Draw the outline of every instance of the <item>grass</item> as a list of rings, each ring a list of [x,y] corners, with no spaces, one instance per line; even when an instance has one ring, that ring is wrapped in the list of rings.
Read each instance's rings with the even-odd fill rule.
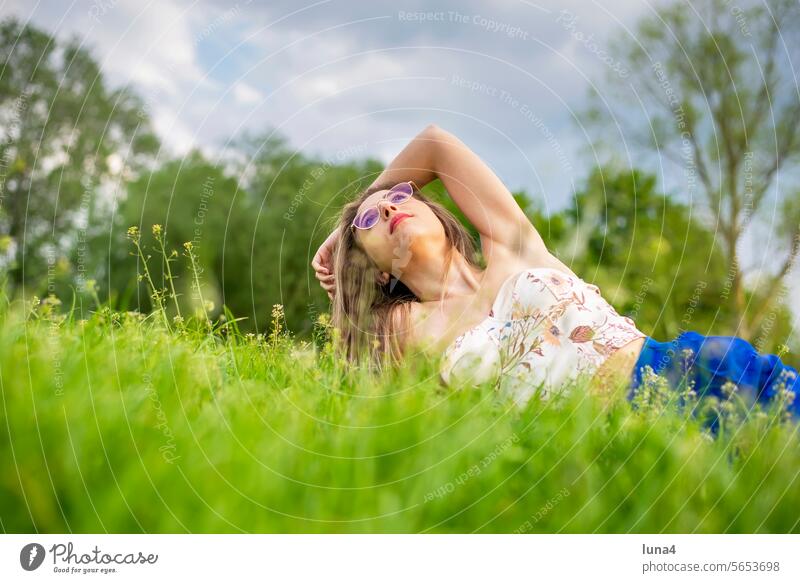
[[[0,331],[2,485],[0,489],[0,518],[5,532],[675,532],[798,532],[800,517],[800,450],[795,427],[765,413],[724,428],[713,440],[698,421],[670,406],[631,407],[624,399],[605,401],[578,390],[546,402],[533,401],[521,410],[499,399],[488,386],[469,391],[446,391],[437,382],[434,362],[416,361],[376,382],[363,372],[346,372],[331,354],[330,345],[301,344],[284,335],[271,338],[165,330],[158,319],[101,310],[85,323],[34,312],[33,317],[7,310]]]
[[[700,409],[720,414],[719,434],[711,438],[704,425],[655,381],[633,406],[621,396],[600,398],[582,384],[545,402],[534,398],[521,410],[486,386],[460,391],[444,389],[437,379],[437,362],[417,358],[377,380],[364,371],[348,371],[334,356],[324,315],[311,342],[299,342],[281,329],[281,310],[275,309],[270,335],[241,335],[232,321],[211,323],[205,316],[169,321],[161,314],[116,313],[102,306],[85,322],[59,313],[52,300],[0,306],[0,527],[5,532],[650,532],[800,532],[800,443],[796,424],[786,421],[779,405],[743,418],[734,398],[724,403],[705,401]]]

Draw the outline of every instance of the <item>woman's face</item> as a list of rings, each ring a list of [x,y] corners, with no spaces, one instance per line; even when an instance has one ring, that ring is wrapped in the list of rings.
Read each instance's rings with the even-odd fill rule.
[[[358,210],[358,214],[375,205],[379,212],[379,221],[370,229],[355,229],[355,236],[366,253],[373,261],[380,271],[389,273],[400,278],[402,270],[416,254],[424,255],[435,249],[441,249],[442,242],[446,239],[444,229],[438,218],[425,202],[413,197],[400,204],[394,204],[384,198],[389,190],[383,190],[373,193],[363,201]]]

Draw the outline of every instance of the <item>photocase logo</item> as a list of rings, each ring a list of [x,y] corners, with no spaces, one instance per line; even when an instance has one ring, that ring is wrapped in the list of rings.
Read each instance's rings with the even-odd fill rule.
[[[32,571],[37,569],[43,563],[45,556],[45,550],[43,546],[37,543],[29,543],[23,547],[20,553],[20,563],[23,569],[27,571]]]

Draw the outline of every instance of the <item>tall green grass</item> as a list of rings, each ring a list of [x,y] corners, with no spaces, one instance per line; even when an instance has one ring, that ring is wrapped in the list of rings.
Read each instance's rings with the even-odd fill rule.
[[[548,400],[535,399],[520,409],[486,386],[457,391],[440,386],[436,362],[413,357],[406,366],[375,378],[366,371],[350,370],[333,356],[327,319],[322,315],[312,341],[298,341],[281,329],[281,309],[275,310],[269,335],[240,335],[231,320],[213,322],[204,317],[169,321],[160,314],[116,313],[100,305],[87,321],[59,314],[52,301],[5,304],[0,310],[0,527],[5,532],[786,532],[800,532],[800,443],[796,424],[787,421],[778,407],[743,418],[733,402],[705,404],[722,415],[719,436],[711,437],[703,424],[656,386],[633,406],[621,395],[599,398],[584,383]]]

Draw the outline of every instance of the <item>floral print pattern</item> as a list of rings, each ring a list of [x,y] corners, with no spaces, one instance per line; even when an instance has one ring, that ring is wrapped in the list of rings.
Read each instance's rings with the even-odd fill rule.
[[[440,372],[443,381],[449,385],[471,385],[492,382],[497,390],[510,394],[519,402],[524,402],[539,389],[545,397],[551,390],[584,373],[592,373],[619,348],[637,338],[645,337],[630,318],[619,315],[602,296],[599,288],[569,274],[553,268],[529,268],[510,277],[502,286],[487,319],[455,339],[445,351]]]

